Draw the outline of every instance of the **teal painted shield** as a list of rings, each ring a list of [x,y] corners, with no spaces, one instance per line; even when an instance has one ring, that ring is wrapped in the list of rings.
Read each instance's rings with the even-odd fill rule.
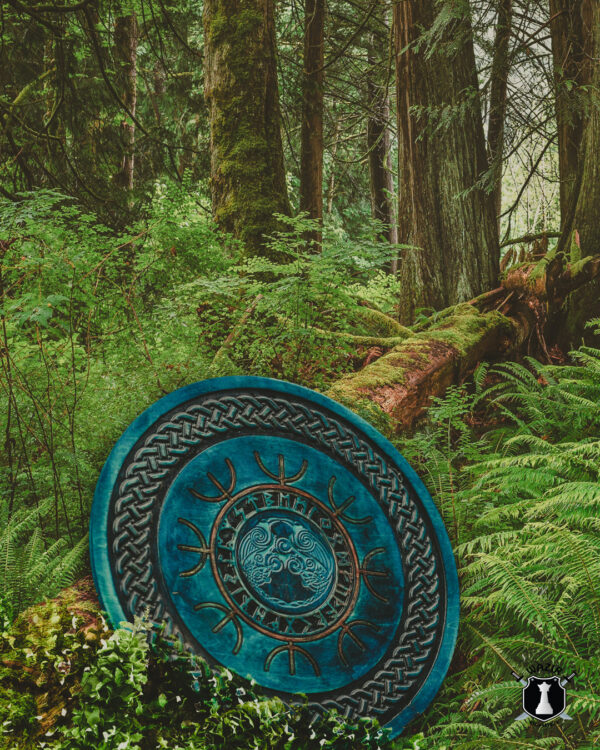
[[[425,487],[400,453],[370,425],[331,399],[291,383],[255,377],[228,377],[196,383],[165,396],[136,419],[117,442],[102,471],[95,494],[90,527],[90,549],[94,579],[103,606],[114,625],[145,612],[213,665],[224,665],[290,702],[298,692],[307,695],[316,713],[333,707],[352,720],[362,716],[375,717],[395,735],[430,703],[446,674],[455,644],[459,611],[457,571],[444,525]]]

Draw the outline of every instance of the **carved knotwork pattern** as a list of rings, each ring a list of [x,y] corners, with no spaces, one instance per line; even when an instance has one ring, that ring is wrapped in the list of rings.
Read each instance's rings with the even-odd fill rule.
[[[165,621],[173,636],[183,637],[168,611],[150,554],[161,499],[174,475],[208,439],[229,438],[243,430],[307,439],[359,472],[388,517],[399,543],[405,570],[405,599],[403,619],[397,640],[387,657],[359,687],[340,694],[324,696],[322,702],[313,704],[315,709],[334,708],[346,715],[383,716],[391,710],[397,713],[409,700],[423,682],[433,665],[443,629],[443,576],[435,545],[416,503],[406,486],[402,474],[369,442],[349,424],[320,407],[292,398],[279,398],[259,393],[238,393],[207,396],[167,415],[147,432],[125,461],[112,504],[112,556],[113,574],[124,609],[132,616],[146,611],[154,621]]]

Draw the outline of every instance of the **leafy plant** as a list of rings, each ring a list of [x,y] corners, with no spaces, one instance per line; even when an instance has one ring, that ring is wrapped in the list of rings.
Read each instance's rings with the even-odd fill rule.
[[[55,750],[84,750],[88,748],[144,750],[152,748],[221,749],[310,750],[325,747],[340,750],[351,740],[354,747],[381,748],[386,734],[372,721],[362,721],[353,727],[335,713],[311,722],[307,708],[287,707],[279,698],[264,698],[255,691],[253,684],[224,669],[216,673],[203,661],[184,651],[139,621],[132,628],[116,630],[99,648],[94,662],[84,673],[73,711],[51,746]]]
[[[320,253],[307,244],[305,237],[316,228],[316,223],[302,216],[293,218],[279,216],[286,229],[275,234],[269,242],[269,258],[252,258],[230,269],[227,276],[210,279],[198,279],[181,289],[184,294],[203,292],[206,307],[230,311],[217,326],[217,330],[233,331],[234,341],[228,346],[226,366],[232,371],[253,374],[268,374],[314,386],[321,385],[349,367],[351,347],[338,332],[365,333],[364,316],[360,315],[360,299],[381,302],[389,308],[391,293],[380,278],[378,288],[371,278],[374,271],[391,258],[395,250],[388,245],[375,242],[368,233],[355,241],[350,252],[345,237],[331,227],[325,226]],[[214,335],[216,319],[209,316],[205,318],[206,336]]]

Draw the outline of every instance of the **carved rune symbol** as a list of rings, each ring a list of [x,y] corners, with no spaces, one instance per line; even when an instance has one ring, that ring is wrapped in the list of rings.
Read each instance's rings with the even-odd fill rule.
[[[224,482],[211,472],[205,474],[219,494],[212,496],[188,486],[189,493],[199,502],[222,505],[212,523],[208,543],[199,525],[181,516],[177,520],[195,537],[190,542],[176,545],[184,560],[191,554],[199,556],[196,563],[181,570],[178,576],[190,578],[202,572],[207,561],[223,601],[202,601],[194,605],[194,612],[217,611],[223,615],[211,626],[212,633],[229,632],[236,637],[231,653],[238,654],[243,647],[247,627],[267,638],[263,668],[268,673],[279,654],[288,652],[287,669],[290,676],[296,675],[299,655],[318,677],[321,672],[317,654],[311,652],[312,647],[323,643],[342,667],[350,666],[349,645],[361,652],[367,650],[364,633],[380,631],[380,627],[364,617],[357,616],[356,607],[360,596],[387,603],[388,599],[377,587],[377,581],[388,581],[390,572],[380,567],[386,551],[385,547],[376,547],[365,553],[361,564],[354,540],[344,524],[367,529],[373,516],[349,513],[357,500],[353,494],[338,502],[333,495],[337,476],[331,476],[327,485],[327,499],[325,503],[298,485],[308,472],[309,462],[304,459],[296,472],[287,474],[284,454],[277,455],[277,470],[272,472],[255,449],[253,455],[258,467],[267,480],[236,490],[238,480],[233,460],[226,458],[225,463],[229,476]],[[380,555],[379,567],[374,559]]]

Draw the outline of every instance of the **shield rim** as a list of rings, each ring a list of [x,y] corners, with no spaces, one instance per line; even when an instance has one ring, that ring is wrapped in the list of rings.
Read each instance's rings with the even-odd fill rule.
[[[560,676],[556,675],[541,677],[534,675],[530,675],[527,680],[527,685],[522,688],[522,704],[524,712],[529,716],[544,723],[551,721],[560,716],[566,709],[566,688],[560,684]],[[527,711],[525,704],[525,691],[530,685],[532,680],[548,681],[555,678],[558,680],[558,686],[563,690],[564,705],[560,712],[548,718],[543,719]]]
[[[396,737],[412,719],[427,708],[437,693],[447,673],[454,651],[458,632],[460,609],[458,576],[453,550],[442,518],[430,494],[416,472],[392,443],[370,424],[346,407],[331,398],[303,386],[280,380],[256,376],[225,376],[196,382],[173,391],[152,404],[130,423],[114,445],[101,471],[95,490],[90,516],[89,549],[92,574],[101,605],[114,627],[128,620],[119,601],[111,572],[107,522],[112,493],[121,465],[135,444],[145,431],[165,413],[188,401],[208,393],[241,388],[264,390],[304,398],[326,408],[344,419],[363,432],[398,466],[419,499],[430,523],[438,544],[446,582],[447,598],[442,637],[435,660],[427,677],[412,701],[384,726],[391,730],[390,738]]]

